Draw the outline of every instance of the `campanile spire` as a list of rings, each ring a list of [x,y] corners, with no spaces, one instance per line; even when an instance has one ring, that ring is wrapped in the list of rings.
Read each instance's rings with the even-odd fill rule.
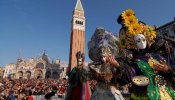
[[[85,53],[85,21],[84,10],[82,5],[81,0],[77,0],[77,2],[75,8],[73,12],[73,15],[71,23],[72,24],[71,29],[71,35],[70,48],[69,63],[69,67],[68,71],[71,71],[72,68],[76,66],[77,66],[76,55],[77,52],[80,51],[82,52],[80,53]]]

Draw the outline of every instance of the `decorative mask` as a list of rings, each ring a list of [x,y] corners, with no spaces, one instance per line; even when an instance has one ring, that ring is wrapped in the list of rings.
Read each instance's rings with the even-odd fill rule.
[[[84,54],[79,51],[79,53],[78,51],[76,55],[77,61],[77,63],[78,67],[82,65],[84,60]]]
[[[107,58],[106,57],[106,53],[102,54],[102,59],[101,57],[102,61],[102,62],[106,63]]]
[[[134,36],[134,40],[138,49],[145,49],[147,45],[147,42],[145,36],[142,34],[138,34]]]
[[[79,59],[78,60],[78,65],[82,65],[82,58],[81,58]]]

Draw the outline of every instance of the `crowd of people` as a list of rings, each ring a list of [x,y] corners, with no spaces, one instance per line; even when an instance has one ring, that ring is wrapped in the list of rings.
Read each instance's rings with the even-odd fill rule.
[[[55,93],[52,95],[56,95],[60,97],[60,95],[64,94],[67,86],[67,80],[65,79],[54,80],[50,79],[29,79],[31,80],[23,79],[16,79],[12,80],[6,79],[0,79],[0,99],[3,99],[8,100],[10,98],[11,98],[10,100],[14,100],[16,98],[17,100],[17,98],[21,100],[27,100],[29,96],[41,95],[45,95],[45,98],[49,97],[50,95],[47,94]]]
[[[56,80],[50,79],[28,79],[30,80],[24,79],[14,79],[14,80],[6,78],[2,79],[1,77],[0,82],[0,100],[17,100],[15,99],[23,100],[29,100],[29,98],[33,97],[33,98],[37,95],[44,95],[46,99],[49,98],[54,95],[58,96],[58,98],[64,98],[68,84],[68,80],[66,79],[60,79]],[[89,81],[90,86],[92,90],[94,90],[97,83],[97,81],[93,80],[91,81]]]

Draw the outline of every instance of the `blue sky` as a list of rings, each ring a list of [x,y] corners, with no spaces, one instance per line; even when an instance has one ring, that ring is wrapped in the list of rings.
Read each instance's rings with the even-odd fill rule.
[[[0,0],[0,66],[4,66],[9,63],[14,63],[19,55],[23,58],[37,57],[42,54],[45,50],[50,59],[55,59],[59,58],[63,61],[68,61],[69,57],[70,35],[72,13],[76,3],[76,0]],[[143,21],[150,25],[155,25],[160,26],[168,22],[172,21],[175,16],[175,0],[81,0],[83,7],[85,11],[86,23],[86,60],[89,61],[87,43],[90,39],[95,30],[96,27],[102,26],[116,34],[118,33],[121,26],[117,22],[117,16],[123,11],[129,8],[135,10],[137,18]]]

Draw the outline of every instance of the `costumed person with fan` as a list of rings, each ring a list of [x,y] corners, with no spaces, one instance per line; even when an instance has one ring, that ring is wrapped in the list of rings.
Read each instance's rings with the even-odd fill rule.
[[[77,61],[77,67],[74,67],[71,72],[70,72],[68,76],[69,76],[69,80],[68,78],[69,84],[67,90],[66,96],[65,100],[90,100],[91,92],[89,85],[86,81],[87,80],[83,77],[82,72],[84,65],[84,54],[82,54],[79,50],[79,53],[78,51],[76,55]]]
[[[116,82],[115,78],[120,78],[120,75],[122,68],[119,64],[115,57],[119,55],[118,41],[118,37],[114,35],[109,31],[108,31],[101,27],[98,27],[95,31],[91,38],[91,39],[88,44],[89,54],[90,59],[94,62],[90,63],[89,64],[89,75],[90,79],[93,79],[97,81],[97,84],[93,93],[92,92],[91,100],[124,100],[124,99],[120,91],[119,92],[118,82]]]
[[[122,26],[122,27],[119,34],[120,41],[119,43],[121,48],[128,49],[126,50],[131,50],[133,53],[133,66],[137,75],[138,76],[132,77],[132,82],[133,84],[131,98],[133,100],[175,100],[175,92],[172,88],[170,83],[166,81],[167,77],[171,80],[171,68],[167,63],[165,59],[158,54],[153,53],[153,49],[152,49],[154,41],[156,37],[156,32],[153,27],[147,25],[143,22],[137,20],[134,10],[128,9],[121,14],[118,19],[119,24],[123,25]]]

